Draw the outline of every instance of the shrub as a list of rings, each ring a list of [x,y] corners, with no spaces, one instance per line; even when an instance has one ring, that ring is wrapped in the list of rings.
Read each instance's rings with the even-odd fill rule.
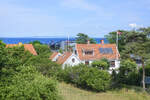
[[[41,74],[37,72],[35,68],[31,66],[21,66],[16,68],[16,71],[4,69],[2,70],[3,76],[1,77],[0,90],[0,99],[3,100],[58,100],[59,98],[58,93],[56,87],[56,81],[53,80],[45,77],[41,75]]]
[[[46,58],[42,57],[44,56],[38,55],[36,56],[34,56],[31,58],[30,59],[28,62],[27,61],[25,65],[32,65],[36,67],[38,71],[42,73],[43,75],[51,77],[56,77],[56,79],[58,75],[61,70],[61,66],[57,64],[56,63],[51,61],[50,59]]]
[[[125,60],[121,61],[119,70],[122,74],[126,75],[124,74],[128,74],[128,72],[135,72],[137,69],[137,64],[135,62],[128,59],[129,60]]]
[[[119,74],[117,75],[117,79],[116,79],[118,83],[120,83],[130,85],[139,85],[140,83],[140,78],[139,74],[137,70],[137,66],[136,63],[130,60],[124,60],[120,63]]]
[[[108,89],[110,85],[111,78],[108,72],[103,70],[100,70],[96,68],[91,67],[87,67],[86,65],[81,64],[77,66],[71,68],[71,67],[65,69],[63,74],[62,76],[64,80],[64,81],[72,83],[83,88],[84,88],[95,91],[104,91]]]
[[[109,64],[107,60],[103,59],[99,60],[97,60],[92,62],[92,67],[96,67],[100,69],[106,70],[109,69]]]
[[[40,55],[44,56],[49,57],[49,55],[51,51],[48,45],[40,44],[34,44],[34,47],[38,55]]]

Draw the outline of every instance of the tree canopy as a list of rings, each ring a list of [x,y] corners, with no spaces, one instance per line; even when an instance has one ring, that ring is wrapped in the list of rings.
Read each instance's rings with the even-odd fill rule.
[[[92,38],[91,38],[87,35],[83,33],[79,33],[77,34],[76,43],[81,44],[87,44],[87,43],[89,40],[91,44],[95,44],[97,42]]]

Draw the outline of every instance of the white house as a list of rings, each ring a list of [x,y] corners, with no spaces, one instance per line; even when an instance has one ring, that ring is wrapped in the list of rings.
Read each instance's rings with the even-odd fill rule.
[[[51,55],[50,59],[53,61],[55,61],[59,64],[62,64],[63,69],[65,66],[66,65],[75,66],[73,65],[78,65],[79,63],[83,63],[88,65],[92,63],[93,61],[102,59],[103,58],[109,59],[107,60],[110,61],[110,66],[109,71],[111,74],[112,70],[114,70],[118,69],[120,66],[120,61],[118,60],[120,56],[120,55],[117,49],[116,44],[104,44],[104,41],[102,41],[101,44],[90,44],[88,41],[88,44],[76,44],[75,46],[75,50],[74,48],[73,53],[71,52],[66,52],[63,54],[62,54],[55,52]]]
[[[113,69],[114,69],[114,70],[119,68],[120,66],[120,61],[118,60],[120,56],[119,52],[118,52],[116,44],[104,44],[104,43],[103,39],[100,44],[90,44],[89,42],[86,44],[76,44],[76,47],[75,54],[78,56],[82,63],[86,64],[90,64],[95,60],[99,60],[103,58],[105,58],[109,60],[110,62],[110,67],[109,72],[111,73]]]
[[[82,62],[80,60],[78,57],[78,55],[77,57],[74,53],[70,52],[66,52],[62,54],[58,53],[59,52],[55,52],[51,55],[50,59],[53,61],[56,61],[56,63],[61,64],[62,64],[62,66],[63,70],[66,65],[73,66],[77,65]]]

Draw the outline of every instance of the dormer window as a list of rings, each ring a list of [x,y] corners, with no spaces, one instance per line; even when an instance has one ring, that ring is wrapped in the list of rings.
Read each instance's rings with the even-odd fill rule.
[[[83,55],[94,55],[94,50],[92,49],[93,50],[83,49],[82,50]]]
[[[85,55],[93,55],[93,51],[85,51]]]

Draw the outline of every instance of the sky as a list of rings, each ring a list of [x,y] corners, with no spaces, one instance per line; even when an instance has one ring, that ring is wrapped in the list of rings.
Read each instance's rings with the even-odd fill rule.
[[[79,33],[84,33],[90,36],[91,37],[103,37],[110,32],[115,31],[120,29],[129,30],[133,29],[134,27],[138,28],[139,27],[146,27],[150,26],[150,0],[0,0],[0,37],[66,37],[69,35],[70,37],[74,37]]]

